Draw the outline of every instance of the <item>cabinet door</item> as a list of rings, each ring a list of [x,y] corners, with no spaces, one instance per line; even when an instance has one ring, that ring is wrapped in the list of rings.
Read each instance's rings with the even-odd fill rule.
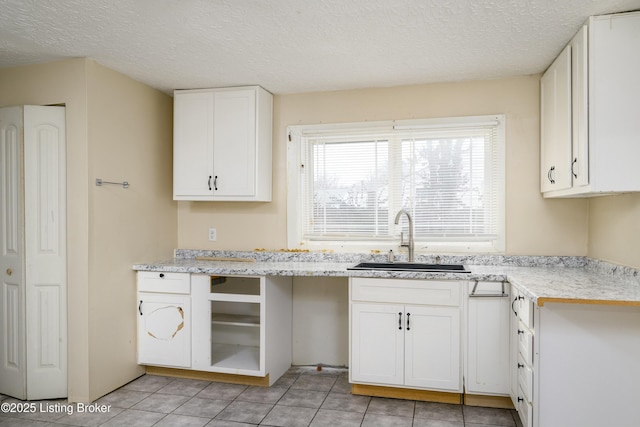
[[[182,367],[191,367],[191,356],[190,297],[185,295],[138,293],[138,363],[143,364]]]
[[[354,303],[351,306],[351,356],[350,371],[351,381],[383,384],[402,385],[404,381],[404,345],[405,321],[403,305]]]
[[[414,306],[406,305],[405,337],[405,385],[452,391],[461,391],[460,338],[460,312],[459,307]]]
[[[214,143],[213,163],[214,183],[214,193],[215,199],[240,196],[251,197],[255,195],[256,153],[256,91],[252,89],[244,89],[240,90],[227,90],[215,92],[214,113],[214,121],[215,125],[213,137]]]
[[[212,92],[175,92],[174,99],[174,199],[188,199],[195,196],[212,196],[213,192],[213,110],[214,96]]]
[[[572,110],[572,161],[571,165],[572,183],[574,187],[579,186],[584,186],[589,184],[589,157],[588,107],[588,28],[585,24],[571,42],[571,74],[572,96],[571,104]]]
[[[571,47],[569,44],[552,64],[541,79],[541,192],[571,188],[571,177],[572,122],[571,113]]]
[[[468,305],[467,350],[465,385],[467,391],[471,393],[509,394],[509,323],[510,299],[506,296],[483,297],[469,297]],[[491,294],[500,294],[502,283],[479,283],[478,287],[485,285],[484,289]]]

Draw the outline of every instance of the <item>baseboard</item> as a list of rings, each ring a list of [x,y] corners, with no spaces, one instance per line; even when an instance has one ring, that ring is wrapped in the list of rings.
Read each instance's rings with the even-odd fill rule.
[[[431,391],[391,387],[356,384],[352,384],[352,394],[361,395],[412,400],[436,402],[455,404],[462,404],[462,399],[461,394],[457,393]]]
[[[465,405],[472,406],[476,406],[496,408],[511,409],[515,409],[512,402],[510,397],[504,396],[475,395],[473,394],[464,394],[464,398],[463,401]]]
[[[152,375],[159,375],[171,377],[193,379],[238,384],[253,386],[258,386],[269,387],[269,373],[264,377],[258,377],[242,375],[228,374],[184,369],[150,366],[146,366],[146,373]]]

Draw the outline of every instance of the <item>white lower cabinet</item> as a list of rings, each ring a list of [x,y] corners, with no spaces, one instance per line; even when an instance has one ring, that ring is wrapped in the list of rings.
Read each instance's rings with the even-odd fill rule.
[[[524,427],[533,427],[534,387],[534,327],[534,318],[535,308],[533,302],[525,298],[516,288],[512,293],[511,314],[509,323],[510,327],[511,340],[510,361],[511,370],[510,392],[511,398]]]
[[[637,402],[639,397],[637,383],[640,376],[640,307],[618,305],[574,304],[546,302],[541,306],[528,299],[515,290],[511,299],[513,306],[511,318],[511,397],[524,427],[598,427],[605,426],[630,427],[638,425]]]
[[[460,351],[461,347],[460,308],[460,283],[439,281],[351,278],[350,286],[350,382],[357,383],[405,387],[454,392],[461,392]]]
[[[187,368],[191,366],[191,304],[189,274],[176,273],[139,272],[138,280],[138,363],[148,365],[170,366],[174,367]]]
[[[181,273],[138,272],[138,364],[189,369],[200,371],[268,378],[270,386],[291,366],[292,354],[292,281],[290,277],[272,277],[216,276]]]

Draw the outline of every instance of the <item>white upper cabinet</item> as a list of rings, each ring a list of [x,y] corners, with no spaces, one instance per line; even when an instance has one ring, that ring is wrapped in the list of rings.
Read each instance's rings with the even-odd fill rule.
[[[272,95],[258,86],[234,88],[193,90],[178,90],[174,92],[174,200],[211,201],[270,201],[272,184]]]
[[[570,169],[571,161],[571,77],[571,46],[567,46],[544,74],[541,80],[541,136],[543,143],[541,149],[541,185],[542,191],[561,190],[570,188],[572,184]]]
[[[640,58],[640,12],[591,17],[545,73],[541,81],[541,190],[545,197],[569,197],[590,196],[614,193],[640,191],[640,170],[637,166],[637,160],[640,156],[640,146],[637,142],[640,134],[640,120],[636,117],[640,107]]]

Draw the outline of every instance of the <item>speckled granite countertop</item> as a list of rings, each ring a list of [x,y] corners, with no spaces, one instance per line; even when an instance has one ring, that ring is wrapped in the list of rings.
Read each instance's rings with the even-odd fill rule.
[[[386,255],[341,254],[323,253],[207,251],[177,250],[174,258],[163,261],[134,265],[133,269],[139,271],[176,272],[199,274],[223,275],[278,276],[357,277],[377,277],[382,278],[499,281],[507,281],[516,286],[528,297],[541,306],[548,302],[624,305],[640,305],[640,274],[639,270],[581,257],[501,256],[440,256],[441,263],[464,264],[472,273],[438,273],[347,270],[350,266],[363,261],[386,261]],[[435,256],[418,256],[415,262],[435,262]]]

